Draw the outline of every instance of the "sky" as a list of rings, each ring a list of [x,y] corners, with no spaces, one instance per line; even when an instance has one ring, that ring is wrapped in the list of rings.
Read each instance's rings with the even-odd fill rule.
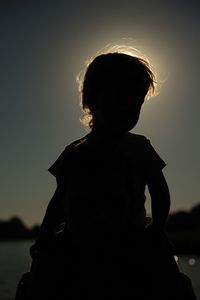
[[[200,68],[199,60],[200,46],[200,38],[199,34],[200,22],[199,14],[200,2],[195,0],[187,1],[130,1],[126,0],[96,1],[86,0],[56,1],[26,1],[2,0],[0,6],[0,86],[1,103],[0,130],[1,138],[0,155],[1,175],[0,184],[0,219],[7,219],[13,216],[20,216],[28,226],[41,223],[47,206],[56,188],[55,178],[47,171],[50,166],[69,143],[88,133],[79,120],[82,114],[76,79],[77,74],[84,69],[86,60],[108,45],[131,45],[146,55],[158,74],[160,85],[159,95],[146,102],[143,106],[139,123],[132,132],[144,135],[151,140],[153,146],[167,164],[164,173],[169,186],[171,197],[171,212],[179,210],[188,210],[200,203],[199,191],[200,157],[200,140],[199,136],[200,120],[199,88]],[[149,210],[149,201],[147,201],[147,210]]]

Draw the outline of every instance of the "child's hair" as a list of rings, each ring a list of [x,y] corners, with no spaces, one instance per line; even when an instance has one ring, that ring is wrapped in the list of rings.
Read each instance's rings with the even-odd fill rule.
[[[83,80],[81,88],[81,106],[86,115],[85,119],[91,129],[93,125],[93,116],[95,112],[95,109],[98,105],[99,101],[103,102],[105,106],[109,106],[109,95],[112,95],[112,99],[119,93],[119,89],[126,94],[129,93],[132,100],[136,102],[140,101],[141,106],[146,96],[151,97],[154,93],[155,89],[156,79],[151,67],[147,60],[142,58],[119,52],[98,55],[87,67]],[[104,99],[106,94],[109,94],[106,98],[106,104]]]

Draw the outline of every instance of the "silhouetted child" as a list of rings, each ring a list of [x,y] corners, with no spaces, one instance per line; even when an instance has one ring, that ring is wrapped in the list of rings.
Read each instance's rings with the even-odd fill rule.
[[[90,222],[94,223],[101,222],[114,228],[118,231],[123,231],[128,226],[134,229],[144,229],[146,224],[145,199],[145,187],[148,186],[150,192],[152,205],[152,228],[157,232],[163,232],[170,207],[170,198],[168,188],[162,170],[165,166],[164,162],[158,155],[151,145],[149,140],[142,136],[128,132],[137,124],[141,108],[147,94],[153,94],[155,85],[155,77],[148,63],[140,58],[120,53],[108,53],[95,58],[87,69],[82,88],[82,107],[91,118],[90,122],[91,132],[83,138],[69,145],[49,170],[56,177],[58,184],[64,182],[66,193],[59,211],[58,201],[51,201],[41,228],[41,236],[44,232],[44,237],[52,234],[52,229],[58,225],[63,217],[66,222],[70,232],[77,234]]]
[[[141,135],[130,133],[138,121],[142,105],[146,97],[153,95],[155,87],[155,77],[148,62],[144,59],[122,53],[110,53],[97,56],[89,65],[86,71],[82,85],[82,108],[90,119],[89,124],[91,132],[84,137],[69,145],[49,170],[57,179],[57,189],[49,205],[41,227],[41,233],[31,253],[36,256],[40,249],[54,249],[55,233],[59,236],[59,224],[65,223],[63,248],[66,254],[63,270],[52,267],[53,263],[60,266],[55,257],[54,262],[48,261],[44,268],[46,270],[48,264],[53,271],[64,274],[65,270],[70,274],[64,281],[59,279],[61,285],[67,285],[71,299],[76,296],[80,299],[126,299],[135,295],[137,299],[146,299],[152,296],[156,299],[173,299],[172,291],[164,291],[165,296],[158,292],[158,285],[164,288],[173,287],[170,278],[177,278],[179,271],[173,257],[171,247],[164,233],[170,206],[170,197],[168,187],[162,171],[166,164],[159,156],[147,138]],[[152,219],[151,223],[147,224],[145,205],[145,189],[147,185],[151,197]],[[57,258],[64,257],[58,250]],[[40,260],[45,260],[45,253]],[[173,279],[174,285],[178,283]],[[69,285],[66,280],[71,280]]]

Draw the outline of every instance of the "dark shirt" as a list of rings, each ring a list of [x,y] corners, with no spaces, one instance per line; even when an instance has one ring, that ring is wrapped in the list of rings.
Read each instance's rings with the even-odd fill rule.
[[[130,133],[115,137],[108,134],[104,135],[98,134],[92,132],[81,139],[67,146],[64,151],[49,170],[57,179],[58,183],[61,181],[65,190],[63,195],[64,213],[68,228],[74,235],[97,230],[104,230],[119,233],[129,227],[136,229],[144,228],[146,222],[145,199],[145,188],[148,183],[148,179],[155,172],[162,169],[166,165],[156,152],[148,139],[143,136]]]

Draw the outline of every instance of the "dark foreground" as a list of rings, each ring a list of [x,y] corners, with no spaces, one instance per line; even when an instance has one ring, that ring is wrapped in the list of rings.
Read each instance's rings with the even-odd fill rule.
[[[75,245],[70,241],[70,237],[63,242],[62,238],[57,240],[55,244],[51,244],[51,248],[45,249],[38,251],[37,247],[32,247],[33,264],[30,272],[25,274],[18,289],[16,300],[50,299],[89,299],[134,299],[141,300],[152,299],[173,300],[177,299],[186,300],[195,300],[196,298],[193,291],[190,279],[185,275],[180,272],[172,254],[172,247],[165,236],[159,239],[148,235],[134,235],[134,240],[131,235],[122,240],[118,237],[114,239],[109,238],[105,244],[105,235],[104,241],[99,237],[91,242],[85,240],[80,243]]]

